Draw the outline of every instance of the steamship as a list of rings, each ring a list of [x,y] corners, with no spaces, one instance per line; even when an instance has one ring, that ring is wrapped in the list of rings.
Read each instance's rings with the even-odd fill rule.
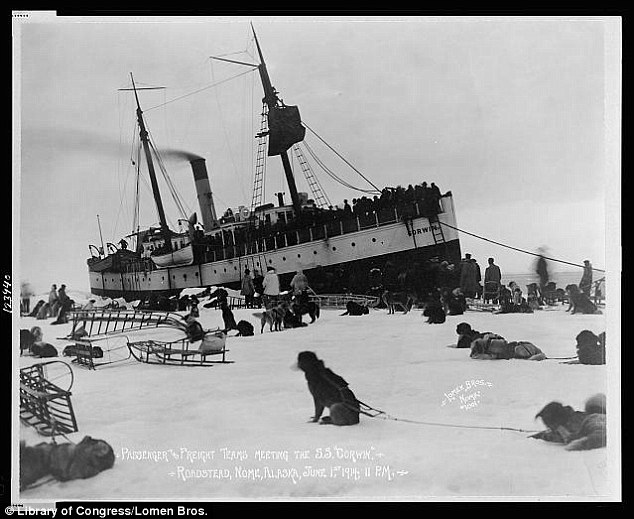
[[[254,67],[258,71],[264,92],[251,204],[227,210],[219,219],[216,211],[205,160],[197,156],[189,157],[197,195],[200,217],[195,213],[184,219],[187,228],[176,231],[168,226],[155,167],[160,155],[150,137],[139,99],[140,89],[130,74],[135,99],[140,151],[144,158],[160,223],[144,230],[137,229],[116,244],[88,245],[92,256],[87,260],[91,292],[95,295],[133,300],[176,295],[184,289],[220,286],[238,289],[247,267],[254,276],[265,275],[268,265],[276,268],[283,288],[298,270],[303,270],[315,291],[332,293],[345,292],[366,293],[370,288],[369,271],[376,268],[406,269],[409,265],[446,260],[456,264],[461,257],[452,192],[431,196],[428,189],[407,190],[389,187],[380,189],[371,183],[355,208],[333,209],[306,155],[314,156],[313,150],[304,141],[308,127],[302,122],[298,107],[284,104],[271,82],[257,36],[252,30],[259,63],[250,64],[218,57],[213,59]],[[291,200],[287,204],[282,193],[277,193],[277,204],[263,203],[265,163],[271,157],[280,157]],[[312,193],[298,192],[294,171],[289,156],[293,153]]]

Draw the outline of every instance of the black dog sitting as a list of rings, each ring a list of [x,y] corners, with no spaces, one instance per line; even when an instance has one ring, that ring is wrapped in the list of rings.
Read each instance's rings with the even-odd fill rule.
[[[456,347],[459,348],[470,348],[472,343],[474,339],[482,338],[484,334],[477,331],[471,328],[469,324],[465,322],[460,322],[456,328],[456,332],[459,336],[459,338]],[[489,331],[484,333],[490,333]]]
[[[312,325],[319,316],[320,314],[320,308],[318,302],[310,301],[307,293],[303,293],[294,298],[291,308],[294,314],[301,320],[302,315],[307,314],[310,316]]]
[[[605,336],[605,332],[597,336],[592,332],[588,330],[583,330],[576,336],[577,348],[577,352],[579,363],[593,365],[601,365],[606,363]]]
[[[284,315],[283,320],[284,329],[289,328],[287,329],[295,328],[304,327],[308,326],[307,323],[302,322],[301,317],[297,315],[292,311],[288,310]]]
[[[31,350],[32,355],[38,357],[42,358],[57,357],[58,353],[57,349],[49,343],[41,342],[37,342],[32,345]]]
[[[572,315],[576,313],[589,314],[599,314],[601,313],[587,295],[580,291],[576,284],[571,284],[566,287],[566,291],[569,301],[569,308],[565,311],[570,311]]]
[[[369,313],[369,309],[367,306],[357,303],[353,301],[348,301],[346,304],[346,312],[342,314],[342,316],[349,315],[353,316],[368,315]]]
[[[348,388],[348,384],[344,379],[325,367],[323,362],[311,351],[304,351],[299,353],[297,361],[297,367],[304,371],[308,386],[314,401],[315,412],[310,422],[318,422],[325,408],[329,408],[329,416],[321,418],[321,423],[337,425],[353,425],[359,423],[360,405],[353,392]]]
[[[452,290],[448,288],[442,289],[441,300],[445,310],[448,315],[463,315],[467,308],[466,298],[459,289],[460,288]]]
[[[427,303],[423,312],[423,316],[427,317],[427,323],[432,324],[443,324],[446,320],[446,315],[442,303],[438,294],[432,294],[430,299]]]
[[[24,351],[30,351],[32,346],[36,341],[36,337],[32,330],[24,329],[20,329],[20,354],[22,355]],[[34,327],[35,329],[40,327]]]
[[[238,334],[235,336],[253,336],[254,334],[254,328],[252,324],[245,320],[240,320],[236,326],[237,331],[238,329]]]
[[[222,312],[222,316],[224,324],[224,329],[225,333],[231,330],[237,329],[237,324],[235,318],[231,309],[230,309],[226,300],[222,300],[220,303],[220,307]]]

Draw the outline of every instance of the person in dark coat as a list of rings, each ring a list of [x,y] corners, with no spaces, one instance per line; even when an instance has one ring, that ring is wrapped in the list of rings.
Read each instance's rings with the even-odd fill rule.
[[[549,281],[549,276],[547,262],[542,253],[546,251],[542,246],[538,250],[539,255],[536,264],[535,270],[539,278],[539,283],[540,293],[539,304],[544,304],[543,295],[545,291],[547,285]]]
[[[501,272],[499,266],[495,265],[494,258],[488,258],[488,266],[485,270],[484,287],[485,285],[485,294],[487,294],[487,301],[490,294],[498,294],[501,284]],[[497,304],[497,299],[494,299],[493,302]]]
[[[263,284],[264,277],[258,270],[254,270],[253,284],[255,292],[254,295],[254,306],[260,308],[262,304]]]
[[[245,299],[245,306],[250,309],[253,305],[253,302],[255,291],[254,281],[250,273],[250,269],[246,268],[244,274],[241,284],[241,295],[244,295]]]
[[[461,262],[460,281],[460,287],[466,298],[474,298],[478,290],[478,268],[475,262],[471,258],[471,254],[467,253]]]

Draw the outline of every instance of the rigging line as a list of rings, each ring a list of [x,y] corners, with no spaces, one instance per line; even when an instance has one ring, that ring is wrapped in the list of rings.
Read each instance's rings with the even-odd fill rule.
[[[114,226],[111,233],[111,240],[113,241],[115,240],[118,227],[118,223],[124,206],[125,205],[127,209],[127,203],[125,195],[125,191],[127,186],[130,175],[130,169],[126,167],[126,176],[123,185],[123,190],[119,181],[119,192],[120,202],[116,217]]]
[[[188,218],[183,205],[183,199],[170,177],[165,167],[164,163],[160,154],[156,148],[153,143],[153,138],[150,131],[147,132],[150,134],[151,139],[149,143],[156,157],[161,171],[172,196],[181,214],[184,218]],[[191,211],[191,209],[188,205],[187,209]]]
[[[133,217],[133,223],[131,232],[133,234],[139,230],[139,212],[140,206],[139,202],[140,174],[140,166],[137,160],[136,173],[136,178],[135,199]],[[138,236],[137,234],[135,244],[135,249],[138,248]],[[140,147],[137,151],[137,157],[141,156],[140,155]]]
[[[341,178],[337,175],[329,168],[325,164],[321,159],[319,159],[308,143],[305,140],[303,143],[313,158],[328,175],[335,180],[341,184],[354,190],[367,193],[377,193],[373,190],[367,190],[360,188],[354,186]]]
[[[213,87],[218,86],[222,84],[252,72],[257,69],[250,69],[245,71],[225,79],[218,82],[214,84],[209,85],[187,94],[177,97],[166,102],[152,107],[143,111],[146,112],[171,103],[185,98],[196,94]]]
[[[215,90],[214,92],[220,120],[227,148],[228,148],[231,162],[234,171],[234,175],[239,179],[240,187],[244,199],[246,199],[242,182],[242,180],[238,173],[238,169],[235,162],[234,154],[232,150],[230,141],[223,115],[223,114],[219,97],[218,90]],[[210,60],[210,70],[211,80],[214,81],[215,80],[214,73],[213,60]]]
[[[481,236],[458,228],[444,222],[438,219],[438,222],[445,226],[460,232],[497,245],[520,252],[538,257],[543,257],[548,260],[582,268],[584,268],[584,265],[580,265],[555,258],[545,256],[541,254],[535,253],[521,249],[485,238]],[[600,272],[606,272],[605,270],[592,267],[592,270]]]
[[[366,177],[346,159],[329,144],[311,128],[304,122],[302,120],[301,124],[305,127],[319,139],[340,158],[350,167],[365,180],[373,187],[380,193],[380,189]]]
[[[305,140],[303,143],[307,150],[311,156],[315,161],[323,170],[327,174],[337,182],[344,186],[357,191],[370,194],[377,192],[373,190],[367,190],[353,186],[339,177],[319,159],[308,143]]]
[[[120,202],[119,207],[117,213],[113,230],[112,229],[111,240],[114,241],[118,226],[119,219],[121,215],[122,210],[125,200],[125,196],[121,194],[121,189],[119,190]],[[130,174],[129,168],[124,182],[123,189],[124,193],[127,185]]]

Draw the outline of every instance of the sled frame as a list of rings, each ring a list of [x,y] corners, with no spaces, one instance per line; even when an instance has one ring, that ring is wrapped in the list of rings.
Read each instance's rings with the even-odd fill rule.
[[[209,352],[200,352],[187,337],[176,341],[167,342],[152,340],[135,341],[133,342],[128,341],[128,346],[131,356],[136,360],[148,364],[172,365],[185,366],[211,366],[215,364],[226,364],[235,362],[226,359],[226,354],[228,351],[224,345],[222,350]],[[220,359],[214,358],[220,355]]]
[[[38,433],[44,436],[54,436],[58,434],[67,434],[79,431],[71,400],[71,392],[62,389],[45,378],[42,363],[20,369],[20,419],[24,423],[35,428]]]
[[[75,340],[75,346],[74,357],[71,362],[79,366],[94,370],[98,367],[125,361],[130,359],[131,355],[128,349],[127,357],[115,360],[106,360],[102,357],[94,357],[94,340],[86,339]],[[104,350],[104,353],[108,351],[110,350]]]
[[[75,310],[68,313],[73,324],[72,331],[66,339],[72,339],[77,329],[82,326],[87,333],[87,337],[93,338],[106,336],[162,326],[181,328],[185,325],[182,316],[177,313],[161,311],[115,309],[94,309],[92,310]]]

